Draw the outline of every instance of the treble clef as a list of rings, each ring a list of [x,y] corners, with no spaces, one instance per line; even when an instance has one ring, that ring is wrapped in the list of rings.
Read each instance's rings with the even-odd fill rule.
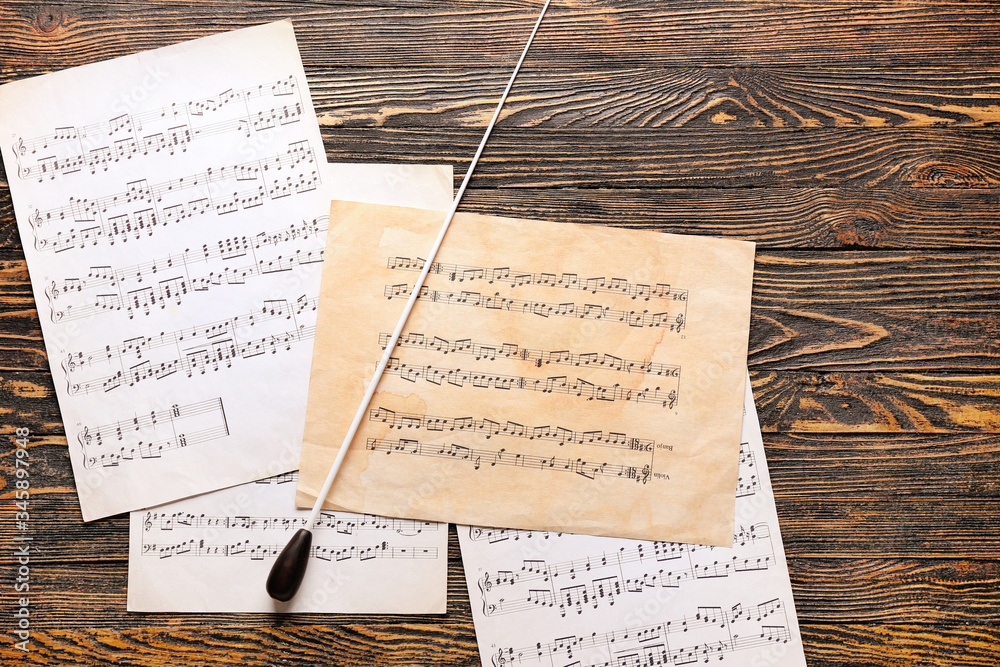
[[[499,649],[493,656],[492,661],[494,667],[504,667],[507,663],[507,659],[504,655],[503,649]]]
[[[83,431],[78,435],[78,439],[82,447],[85,449],[90,446],[92,441],[92,437],[89,433],[89,427],[84,427]]]
[[[144,528],[147,532],[152,529],[151,512],[147,512],[144,521]]]
[[[19,155],[25,155],[26,151],[26,148],[24,144],[23,138],[18,138],[17,142],[12,147],[14,152]]]
[[[65,373],[71,373],[75,371],[77,367],[77,363],[74,359],[73,353],[69,353],[64,361],[63,360],[62,366]]]

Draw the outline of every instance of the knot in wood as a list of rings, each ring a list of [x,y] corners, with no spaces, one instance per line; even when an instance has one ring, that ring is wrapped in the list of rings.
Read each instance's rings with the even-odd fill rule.
[[[39,31],[43,33],[50,33],[62,26],[64,19],[63,11],[57,7],[41,6],[36,17],[36,25]]]

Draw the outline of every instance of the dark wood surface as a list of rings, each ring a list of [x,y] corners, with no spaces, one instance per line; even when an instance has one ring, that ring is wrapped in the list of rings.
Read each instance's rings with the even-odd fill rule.
[[[462,205],[462,210],[755,240],[758,244],[749,361],[809,666],[1000,665],[1000,17],[996,2],[658,2],[650,0],[555,0]],[[127,516],[82,525],[65,439],[4,174],[0,174],[0,512],[0,660],[3,664],[310,665],[474,665],[479,658],[454,530],[451,535],[448,615],[441,617],[126,614]],[[7,0],[0,6],[0,83],[272,20],[292,17],[331,161],[451,162],[462,176],[539,8],[539,0],[178,1],[147,4],[124,1],[45,3]],[[31,653],[14,651],[13,431],[31,428],[32,527],[38,550],[32,557]]]

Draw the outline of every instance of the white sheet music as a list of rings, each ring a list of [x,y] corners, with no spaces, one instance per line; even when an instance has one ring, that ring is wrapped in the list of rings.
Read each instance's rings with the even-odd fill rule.
[[[324,148],[289,21],[219,35],[6,85],[0,88],[0,142],[86,521],[296,469],[303,428],[316,308],[330,199],[339,198],[445,208],[451,200],[450,170],[325,164]]]
[[[265,593],[264,582],[276,557],[292,535],[307,522],[309,511],[294,508],[296,473],[290,473],[130,514],[128,611],[155,612],[291,612],[354,613],[446,613],[448,524],[337,512],[323,512],[315,526],[310,563],[298,595],[289,602],[276,602]]]
[[[676,665],[710,662],[741,666],[800,667],[806,666],[759,426],[748,379],[747,383],[736,512],[736,528],[733,548],[628,540],[557,533],[459,526],[458,530],[480,652],[483,665],[565,667]]]

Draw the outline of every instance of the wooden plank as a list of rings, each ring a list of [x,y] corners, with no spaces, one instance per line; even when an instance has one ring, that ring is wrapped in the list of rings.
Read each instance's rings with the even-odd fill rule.
[[[771,433],[911,433],[1000,432],[1000,375],[981,375],[841,372],[835,373],[753,370],[751,374],[757,406],[764,431]],[[0,374],[0,407],[3,423],[0,433],[10,433],[16,427],[28,428],[36,435],[63,434],[63,429],[50,374],[44,371]]]
[[[968,498],[985,504],[1000,497],[1000,470],[996,465],[1000,457],[1000,434],[870,434],[764,433],[764,439],[769,468],[778,496],[784,500],[781,509],[792,510],[800,503],[814,503],[815,507],[835,506],[841,502],[848,507],[871,505],[877,514],[893,503],[921,511],[931,498],[949,505]],[[1000,529],[1000,518],[983,515],[994,530]],[[922,544],[929,536],[914,536],[914,544]],[[861,531],[866,537],[874,534],[871,528]],[[977,509],[970,508],[968,516],[977,516]],[[821,532],[825,528],[817,525],[811,532]]]
[[[879,130],[820,128],[808,130],[764,129],[754,132],[723,133],[713,129],[678,128],[660,132],[641,129],[585,130],[547,130],[497,127],[476,170],[476,187],[553,187],[816,187],[893,188],[906,187],[995,188],[1000,186],[1000,164],[993,157],[1000,149],[1000,134],[970,130],[896,129]],[[323,136],[329,161],[451,162],[462,175],[481,137],[478,132],[437,128],[433,130],[323,127]]]
[[[799,309],[755,307],[751,319],[748,363],[755,370],[810,370],[819,372],[959,370],[967,374],[995,374],[1000,356],[1000,314],[986,314],[943,306],[936,311],[910,312],[888,308],[857,310],[810,305]],[[49,368],[35,311],[0,311],[0,372],[39,371]]]
[[[751,377],[763,431],[770,433],[1000,433],[1000,375],[990,375],[842,372],[828,373],[789,371],[752,370]],[[60,435],[64,433],[51,375],[45,371],[0,373],[0,434],[12,433],[16,427],[29,428],[34,435]]]
[[[1000,20],[992,3],[917,2],[904,4],[883,2],[848,3],[801,0],[795,3],[699,1],[664,4],[648,0],[599,0],[553,6],[532,49],[531,65],[561,68],[599,65],[751,66],[755,65],[812,66],[963,66],[981,68],[984,63],[996,62],[1000,43]],[[512,62],[520,52],[541,2],[424,2],[414,3],[364,2],[303,5],[292,0],[281,1],[152,3],[138,10],[127,4],[70,2],[44,7],[28,0],[9,0],[0,10],[0,24],[7,28],[7,65],[14,66],[66,67],[140,51],[222,31],[293,17],[304,62],[315,65],[401,67],[437,64],[480,67]]]
[[[995,510],[1000,491],[1000,437],[994,434],[898,435],[766,434],[765,441],[786,550],[791,558],[856,558],[863,557],[996,559],[996,545],[1000,538],[1000,517]],[[99,562],[111,554],[123,554],[128,524],[124,516],[86,524],[80,522],[79,507],[64,437],[48,436],[30,442],[32,530],[38,537],[36,563]],[[11,453],[0,457],[0,477],[14,479]],[[11,541],[18,533],[12,521],[0,522],[0,539]],[[13,488],[0,491],[0,500],[12,498]]]
[[[281,624],[281,616],[275,615],[270,627],[251,630],[217,627],[209,619],[212,615],[195,626],[129,630],[107,629],[43,630],[32,632],[29,655],[22,653],[13,646],[18,639],[5,627],[0,634],[0,660],[5,664],[26,664],[36,667],[65,664],[70,659],[74,665],[173,666],[180,664],[202,667],[237,665],[248,667],[271,667],[275,665],[369,665],[376,667],[426,665],[476,665],[479,658],[472,624],[437,620],[400,623],[365,622],[357,624],[331,625],[327,619],[317,625],[292,627]]]
[[[971,621],[968,625],[928,627],[910,622],[891,625],[869,624],[811,625],[802,627],[808,665],[841,665],[853,667],[899,667],[903,665],[919,665],[923,667],[992,667],[1000,663],[1000,631],[994,626]]]
[[[761,307],[754,309],[751,319],[749,366],[762,370],[869,371],[895,370],[900,371],[951,370],[995,372],[1000,354],[1000,315],[953,312],[909,312],[892,309],[871,309],[852,311],[841,308],[813,307],[798,310]]]
[[[763,370],[871,371],[949,369],[995,372],[1000,354],[1000,311],[997,294],[1000,283],[1000,264],[975,254],[886,252],[872,253],[760,253],[757,258],[759,274],[754,295],[750,343],[750,366]],[[12,310],[0,312],[0,370],[42,370],[47,368],[35,310]],[[0,278],[9,281],[0,291],[23,294],[25,273],[13,261]]]
[[[37,311],[33,309],[27,310],[0,310],[0,372],[15,370],[43,370],[48,368]]]
[[[903,373],[833,373],[753,371],[751,375],[756,404],[763,431],[782,433],[826,432],[831,433],[939,433],[961,431],[1000,433],[1000,375],[938,375]]]
[[[713,128],[751,132],[764,128],[930,127],[969,128],[996,127],[1000,122],[1000,73],[918,69],[782,68],[639,68],[580,70],[525,69],[501,115],[501,127],[554,129],[577,128]],[[349,127],[486,127],[508,77],[506,70],[452,69],[427,71],[312,68],[307,72],[314,105],[322,125]]]
[[[918,618],[922,624],[959,623],[973,617],[984,623],[996,623],[1000,617],[1000,561],[862,558],[858,559],[792,559],[790,569],[798,618],[802,623],[865,622],[909,622]],[[203,625],[205,615],[188,613],[158,614],[126,612],[127,561],[123,553],[114,552],[100,562],[47,564],[32,574],[32,627],[33,631],[107,628],[121,630]],[[457,542],[453,538],[453,550],[449,555],[448,604],[447,622],[472,623],[470,603]],[[362,624],[371,621],[371,616],[352,614],[293,614],[280,616],[283,626]],[[274,625],[274,615],[262,614],[221,614],[213,616],[212,627],[237,628],[265,628]],[[412,624],[438,620],[436,616],[379,615],[379,623]],[[0,590],[0,605],[8,609],[16,607],[16,592]],[[627,595],[619,603],[629,605]]]
[[[1000,592],[1000,561],[863,558],[851,559],[792,559],[789,564],[796,609],[800,621],[807,624],[824,623],[890,622],[911,623],[918,620],[922,624],[945,623],[965,623],[972,617],[984,623],[996,624],[1000,619],[1000,606],[996,603]]]
[[[838,252],[809,251],[791,252],[758,252],[755,257],[753,305],[758,308],[808,309],[814,307],[832,310],[862,311],[868,309],[920,312],[946,310],[951,313],[996,312],[1000,309],[1000,259],[985,257],[979,252],[920,252],[867,250]],[[0,300],[6,309],[29,309],[35,306],[27,265],[24,260],[0,260]]]
[[[832,253],[806,251],[778,253],[759,252],[755,258],[753,304],[761,308],[800,309],[814,307],[860,311],[870,308],[911,312],[935,311],[943,306],[952,312],[1000,312],[1000,259],[985,258],[981,252],[923,253],[869,251]]]
[[[714,129],[672,128],[663,132],[648,129],[556,130],[497,128],[477,168],[475,182],[477,188],[550,188],[554,187],[673,188],[793,187],[882,188],[1000,188],[1000,164],[993,157],[1000,149],[1000,133],[964,130],[894,128],[885,130],[819,128],[806,130],[764,128],[754,132],[725,133]],[[453,129],[321,128],[329,162],[453,163],[458,175],[463,175],[482,136],[477,130]]]
[[[658,230],[673,233],[708,235],[755,241],[759,250],[824,248],[835,249],[1000,249],[1000,189],[879,188],[875,189],[832,188],[705,188],[591,189],[567,188],[483,189],[472,187],[463,196],[462,211],[505,216]],[[0,183],[0,251],[21,249],[9,192]],[[9,254],[1,257],[9,262],[20,256]]]
[[[786,552],[789,558],[854,558],[877,554],[879,558],[906,558],[910,557],[996,559],[996,545],[1000,537],[1000,522],[996,515],[997,499],[961,498],[895,499],[869,502],[841,497],[840,501],[803,498],[795,500],[797,489],[785,485],[782,476],[774,474],[779,514]]]
[[[751,319],[748,363],[755,370],[809,370],[821,372],[868,371],[960,371],[964,373],[995,374],[1000,353],[1000,314],[982,314],[943,307],[937,311],[912,313],[893,309],[870,309],[854,311],[817,306],[798,309],[755,307]],[[48,366],[35,311],[0,312],[0,372],[42,371]]]
[[[240,664],[249,667],[268,667],[279,656],[282,665],[346,664],[379,667],[429,665],[467,666],[480,664],[472,624],[441,622],[394,624],[376,623],[290,627],[282,624],[260,629],[222,628],[204,625],[132,630],[100,629],[46,630],[32,634],[30,662],[34,666],[63,665],[69,655],[75,664],[158,665],[173,666],[182,655],[186,664],[203,666]],[[1000,660],[1000,631],[994,626],[976,620],[963,625],[922,625],[911,622],[893,624],[807,624],[802,627],[807,662],[811,665],[835,665],[875,667],[895,667],[918,664],[924,667],[994,667]],[[0,659],[20,663],[26,656],[15,649],[16,636],[5,630],[0,635]],[[775,644],[770,665],[785,655],[784,645]]]
[[[729,67],[695,68],[637,67],[570,69],[528,68],[522,72],[500,118],[502,127],[557,129],[574,128],[713,128],[751,132],[761,128],[872,127],[909,127],[990,128],[1000,124],[1000,72],[941,68],[793,68]],[[307,68],[310,91],[320,123],[328,126],[408,128],[485,128],[509,76],[508,68],[414,67],[399,69],[316,66]],[[0,84],[49,72],[36,67],[10,69],[0,72]]]

